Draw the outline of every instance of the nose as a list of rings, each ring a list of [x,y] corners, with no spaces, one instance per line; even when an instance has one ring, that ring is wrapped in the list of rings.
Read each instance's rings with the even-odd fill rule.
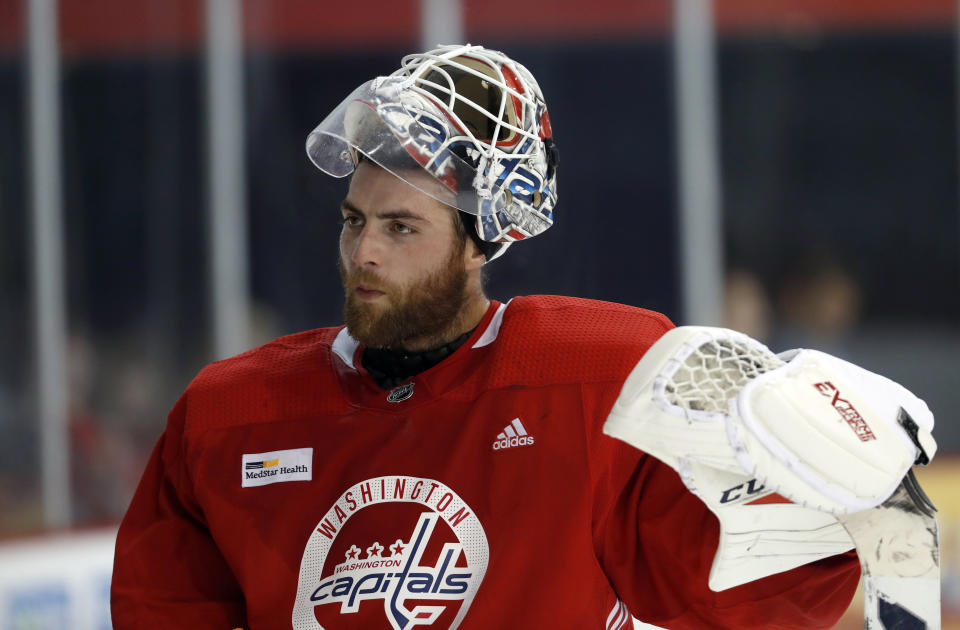
[[[345,231],[342,235],[342,246],[344,255],[357,267],[378,267],[382,261],[382,245],[379,241],[378,234],[366,225],[352,234]]]

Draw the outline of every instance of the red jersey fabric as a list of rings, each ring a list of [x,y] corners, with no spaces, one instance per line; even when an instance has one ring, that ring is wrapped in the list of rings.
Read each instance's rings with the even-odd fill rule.
[[[341,326],[299,333],[206,367],[189,386],[172,411],[118,534],[112,594],[113,619],[116,630],[164,628],[272,630],[454,628],[617,629],[630,626],[629,614],[669,628],[825,628],[833,625],[849,604],[860,574],[854,554],[833,557],[716,594],[706,587],[718,535],[717,520],[666,465],[600,432],[625,377],[643,354],[672,324],[658,313],[616,304],[538,295],[493,304],[475,332],[452,356],[389,393],[377,387],[359,364],[362,351]]]

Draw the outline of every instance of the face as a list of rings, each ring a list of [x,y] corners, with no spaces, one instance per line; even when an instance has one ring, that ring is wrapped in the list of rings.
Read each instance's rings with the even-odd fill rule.
[[[443,334],[453,328],[467,301],[468,270],[480,266],[455,231],[453,210],[379,167],[364,161],[359,164],[352,178],[348,195],[341,207],[343,224],[340,241],[340,269],[345,291],[345,320],[351,335],[368,347],[407,348],[436,339],[436,346],[444,342]],[[423,173],[419,186],[441,186],[427,174]]]

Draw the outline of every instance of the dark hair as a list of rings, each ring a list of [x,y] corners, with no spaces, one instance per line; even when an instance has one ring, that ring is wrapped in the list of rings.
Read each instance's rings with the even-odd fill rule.
[[[462,231],[464,237],[469,236],[482,254],[483,252],[488,262],[504,245],[501,243],[490,242],[482,240],[479,236],[476,229],[476,216],[461,210],[457,210],[458,217],[457,224],[458,235]]]

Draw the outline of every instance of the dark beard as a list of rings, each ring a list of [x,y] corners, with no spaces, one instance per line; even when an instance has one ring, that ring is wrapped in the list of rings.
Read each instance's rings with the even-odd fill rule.
[[[463,261],[463,246],[456,247],[446,262],[436,271],[414,284],[401,287],[389,285],[369,270],[356,271],[348,276],[339,264],[345,292],[344,318],[350,334],[367,347],[378,348],[401,349],[406,340],[436,337],[436,345],[446,342],[441,336],[450,331],[466,302],[467,275]],[[368,304],[356,297],[354,290],[361,284],[369,284],[386,293],[391,303],[388,308]]]

